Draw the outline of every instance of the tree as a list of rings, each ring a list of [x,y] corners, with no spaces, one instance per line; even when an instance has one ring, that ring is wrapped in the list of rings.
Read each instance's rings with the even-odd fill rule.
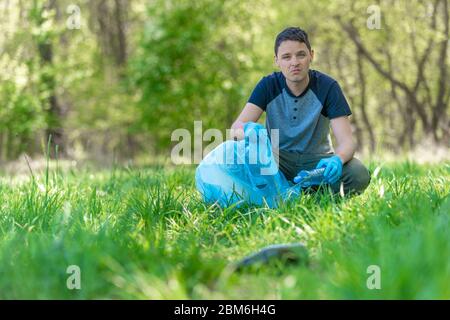
[[[33,33],[39,56],[39,77],[41,98],[46,110],[46,135],[52,142],[51,152],[53,157],[57,146],[59,154],[63,156],[66,154],[66,150],[62,120],[64,116],[64,110],[58,99],[56,91],[56,82],[54,60],[53,42],[56,36],[55,30],[53,27],[53,19],[56,8],[56,0],[45,1],[39,0],[34,0],[32,8],[30,12],[30,18],[36,27]]]

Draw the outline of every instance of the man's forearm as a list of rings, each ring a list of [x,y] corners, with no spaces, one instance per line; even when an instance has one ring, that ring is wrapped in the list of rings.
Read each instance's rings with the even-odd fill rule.
[[[340,157],[341,160],[343,164],[344,164],[352,159],[355,152],[356,147],[354,143],[350,141],[350,142],[343,144],[339,145],[335,150],[335,154]]]
[[[240,140],[244,138],[244,125],[245,123],[241,121],[235,121],[231,127],[230,134],[231,139],[234,140]]]

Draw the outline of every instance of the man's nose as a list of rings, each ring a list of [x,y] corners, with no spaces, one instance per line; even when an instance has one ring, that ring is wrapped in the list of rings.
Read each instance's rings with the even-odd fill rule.
[[[291,60],[291,64],[292,66],[296,66],[299,65],[300,60],[296,57],[294,56]]]

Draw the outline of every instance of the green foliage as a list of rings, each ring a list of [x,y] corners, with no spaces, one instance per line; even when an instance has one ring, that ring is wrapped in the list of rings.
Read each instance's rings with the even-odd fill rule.
[[[228,128],[242,107],[254,84],[249,82],[261,56],[259,52],[252,52],[251,47],[255,44],[253,39],[258,31],[256,25],[264,16],[257,13],[252,8],[237,1],[218,1],[203,0],[199,1],[178,1],[175,6],[163,1],[156,1],[148,9],[148,20],[145,24],[138,50],[132,63],[130,73],[134,84],[141,94],[141,122],[157,141],[157,146],[164,147],[170,143],[170,133],[177,128],[192,128],[194,120],[202,120],[205,127]]]
[[[34,132],[43,127],[43,121],[42,117],[41,106],[38,99],[30,92],[26,88],[22,88],[10,80],[5,80],[0,87],[0,100],[6,102],[0,110],[0,135],[3,139],[1,143],[3,154],[5,158],[9,157],[13,158],[17,157],[20,153],[30,149],[30,145],[33,141]]]
[[[35,0],[26,2],[9,1],[8,5],[0,6],[0,25],[5,32],[0,35],[0,136],[0,159],[15,159],[22,152],[32,153],[40,149],[40,143],[51,129],[62,128],[70,157],[82,158],[98,154],[110,159],[113,153],[125,158],[138,157],[137,151],[167,152],[171,144],[171,133],[178,128],[192,129],[194,121],[203,121],[203,128],[228,129],[241,110],[258,80],[274,70],[273,57],[273,42],[278,32],[287,26],[298,25],[308,32],[315,54],[312,68],[325,72],[339,81],[353,109],[352,122],[360,151],[381,152],[385,150],[411,149],[431,135],[436,143],[445,143],[450,135],[448,116],[450,104],[448,38],[444,1],[397,1],[335,1],[323,0],[310,3],[295,1],[279,2],[271,0],[245,1],[216,1],[210,0],[188,1],[78,1],[81,17],[81,29],[69,29],[67,25],[69,0],[54,1]],[[381,29],[368,28],[367,23],[373,11],[367,9],[375,4],[380,7]],[[123,38],[118,40],[117,3],[127,3],[121,9]],[[114,56],[118,47],[123,47],[126,58]],[[53,111],[49,99],[58,101],[59,111]],[[362,44],[370,56],[361,53],[358,43]],[[51,48],[52,59],[42,59]],[[354,31],[359,41],[352,38],[349,29]]]

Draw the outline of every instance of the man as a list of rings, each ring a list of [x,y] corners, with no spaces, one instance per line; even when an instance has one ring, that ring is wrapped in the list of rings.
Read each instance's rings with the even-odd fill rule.
[[[314,52],[311,48],[306,32],[296,27],[291,27],[282,31],[277,37],[275,43],[275,62],[282,72],[275,72],[261,79],[252,93],[242,112],[232,126],[232,131],[236,139],[241,139],[243,135],[243,127],[246,122],[257,122],[264,111],[266,112],[266,130],[279,129],[279,168],[286,178],[291,181],[302,170],[310,170],[316,168],[325,167],[324,177],[334,193],[339,193],[342,185],[345,194],[363,192],[370,182],[369,172],[359,160],[353,157],[355,150],[350,123],[348,117],[351,113],[350,108],[338,83],[326,74],[310,69],[310,65],[314,57]],[[337,145],[333,153],[329,131],[331,126]]]

